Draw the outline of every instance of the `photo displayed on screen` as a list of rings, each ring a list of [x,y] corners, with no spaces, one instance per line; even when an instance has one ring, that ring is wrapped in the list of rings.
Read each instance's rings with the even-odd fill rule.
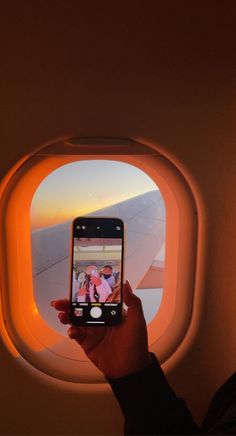
[[[82,303],[111,303],[121,303],[121,273],[122,251],[122,239],[118,238],[86,238],[82,237],[73,239],[73,257],[72,302],[78,306]],[[76,308],[74,312],[75,316],[82,316],[82,312],[80,308]]]

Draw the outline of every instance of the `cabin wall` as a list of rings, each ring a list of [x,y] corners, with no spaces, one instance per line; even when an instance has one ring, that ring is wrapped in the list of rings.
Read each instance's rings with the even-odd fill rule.
[[[209,1],[194,7],[187,2],[155,2],[131,5],[101,1],[92,5],[85,2],[53,0],[39,3],[23,1],[4,5],[1,15],[2,50],[1,87],[1,124],[0,135],[1,163],[0,174],[2,179],[16,161],[40,146],[64,137],[89,136],[108,136],[136,138],[154,144],[182,170],[196,196],[199,214],[199,253],[196,283],[196,308],[194,312],[195,333],[190,347],[168,374],[168,379],[179,395],[186,399],[196,419],[200,420],[216,387],[235,370],[236,338],[235,316],[236,310],[236,277],[235,270],[236,248],[236,213],[235,190],[236,184],[235,61],[235,2]],[[14,360],[1,342],[0,347],[1,388],[0,392],[1,416],[0,434],[121,434],[122,417],[115,399],[111,394],[72,393],[41,382]]]

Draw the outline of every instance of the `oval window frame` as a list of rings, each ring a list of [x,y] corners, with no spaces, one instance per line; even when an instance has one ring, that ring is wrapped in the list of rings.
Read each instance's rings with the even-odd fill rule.
[[[171,358],[183,340],[190,324],[193,306],[197,242],[197,210],[192,192],[181,172],[165,157],[152,147],[130,140],[98,138],[81,138],[63,141],[44,147],[25,159],[7,176],[2,185],[0,216],[1,233],[3,237],[0,244],[1,256],[2,306],[0,327],[7,346],[15,356],[21,357],[41,372],[60,380],[82,384],[105,384],[105,377],[89,362],[78,362],[78,355],[84,355],[76,343],[71,355],[71,340],[67,339],[61,345],[61,336],[49,327],[38,313],[33,296],[30,227],[30,206],[33,195],[41,181],[52,171],[61,166],[78,160],[99,159],[115,160],[133,165],[145,172],[156,182],[162,193],[166,206],[167,215],[166,228],[166,249],[163,300],[157,315],[148,326],[149,346],[151,351],[157,353],[161,364]],[[14,274],[10,267],[14,264]]]

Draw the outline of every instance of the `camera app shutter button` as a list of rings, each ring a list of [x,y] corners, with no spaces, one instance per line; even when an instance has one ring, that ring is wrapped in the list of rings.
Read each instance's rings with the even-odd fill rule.
[[[102,311],[100,307],[92,307],[90,311],[90,313],[91,317],[95,318],[99,318],[102,314]]]

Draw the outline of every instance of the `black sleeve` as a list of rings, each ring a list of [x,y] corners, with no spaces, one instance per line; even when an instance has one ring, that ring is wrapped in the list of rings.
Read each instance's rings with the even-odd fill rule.
[[[200,434],[200,430],[194,422],[192,417],[184,401],[176,396],[174,392],[170,387],[167,382],[156,357],[153,353],[150,353],[152,358],[152,364],[141,371],[121,378],[115,379],[107,378],[122,410],[125,420],[125,426],[124,431],[125,435],[155,435]]]

